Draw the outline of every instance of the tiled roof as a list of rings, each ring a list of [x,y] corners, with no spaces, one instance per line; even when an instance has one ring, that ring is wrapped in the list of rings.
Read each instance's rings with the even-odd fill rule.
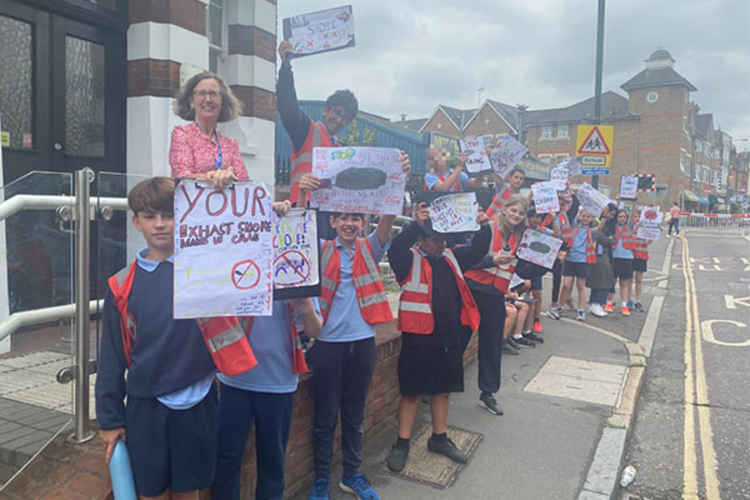
[[[685,86],[691,91],[698,90],[690,82],[670,67],[655,69],[645,69],[633,77],[621,86],[622,89],[628,92],[640,89],[673,86]]]
[[[593,97],[564,108],[558,108],[539,110],[530,110],[525,113],[524,117],[525,127],[538,125],[594,120],[595,97]],[[602,94],[601,103],[601,115],[602,119],[613,119],[634,118],[636,117],[628,112],[628,100],[622,96],[612,91],[607,91]]]
[[[387,124],[398,128],[402,128],[411,132],[418,133],[426,123],[429,120],[426,118],[417,119],[396,121],[391,122]]]
[[[468,122],[474,115],[478,109],[471,109],[463,110],[443,105],[440,105],[439,108],[443,110],[449,117],[457,127],[459,130],[463,130]]]

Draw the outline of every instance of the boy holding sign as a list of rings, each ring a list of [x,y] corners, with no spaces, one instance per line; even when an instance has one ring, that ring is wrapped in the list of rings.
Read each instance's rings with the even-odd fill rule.
[[[459,162],[459,166],[449,173],[447,167],[447,159],[448,153],[444,149],[437,147],[430,147],[427,152],[427,172],[424,177],[424,191],[449,192],[464,191],[468,189],[474,189],[481,186],[481,180],[478,178],[471,178],[465,173],[463,164],[466,159],[466,155],[462,154],[458,156]]]
[[[307,354],[313,374],[312,389],[315,409],[314,422],[314,443],[315,480],[309,496],[309,500],[327,500],[329,496],[329,485],[335,433],[339,414],[342,422],[342,437],[343,473],[339,488],[362,499],[377,500],[379,496],[359,469],[362,461],[363,425],[366,399],[372,378],[376,360],[375,325],[392,321],[393,317],[381,279],[378,264],[390,246],[390,234],[395,215],[381,215],[376,230],[365,239],[359,236],[366,226],[364,214],[338,213],[330,216],[330,223],[337,235],[335,239],[322,242],[321,267],[323,271],[320,306],[323,317],[323,326],[319,338]],[[320,188],[320,180],[311,174],[301,177],[300,187],[303,192]],[[408,176],[411,166],[407,155],[402,152],[402,169]]]
[[[293,46],[286,40],[280,44],[278,51],[282,61],[277,84],[277,104],[282,123],[293,144],[293,151],[291,157],[291,166],[292,170],[290,180],[291,188],[290,199],[293,204],[305,205],[309,200],[300,198],[300,189],[299,184],[303,176],[312,172],[312,152],[314,147],[329,147],[337,145],[334,136],[350,124],[358,112],[358,101],[350,90],[338,90],[329,96],[324,107],[321,122],[313,121],[300,109],[294,85],[294,80],[289,57],[293,52]]]

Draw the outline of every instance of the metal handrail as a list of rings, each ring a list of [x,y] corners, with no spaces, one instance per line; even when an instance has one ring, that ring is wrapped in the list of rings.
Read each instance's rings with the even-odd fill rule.
[[[91,369],[89,357],[90,319],[92,309],[98,312],[103,306],[103,300],[90,300],[90,278],[89,273],[90,251],[90,222],[98,212],[104,219],[109,219],[113,210],[128,210],[127,198],[97,197],[92,200],[90,194],[90,185],[94,178],[94,172],[90,169],[86,168],[75,172],[76,196],[54,195],[38,195],[18,194],[0,203],[0,222],[23,210],[56,210],[63,220],[75,220],[75,303],[13,313],[0,323],[0,341],[23,327],[68,318],[76,317],[75,354],[75,388],[74,392],[75,424],[75,431],[71,438],[75,443],[82,443],[94,437],[89,425],[89,376]]]
[[[0,340],[24,327],[47,323],[63,319],[71,318],[75,316],[75,303],[64,305],[42,308],[14,313],[0,323]],[[104,300],[90,300],[90,309],[99,310],[103,308]]]

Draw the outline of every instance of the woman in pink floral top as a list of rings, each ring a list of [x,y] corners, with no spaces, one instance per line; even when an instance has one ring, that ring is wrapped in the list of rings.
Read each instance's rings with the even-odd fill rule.
[[[173,177],[191,177],[205,179],[217,188],[224,188],[233,180],[249,178],[240,153],[237,141],[218,132],[216,128],[218,122],[230,121],[237,117],[241,108],[241,102],[234,96],[229,88],[219,76],[208,72],[203,72],[191,78],[179,91],[174,106],[175,113],[182,118],[193,122],[186,125],[175,126],[172,132],[169,159]]]

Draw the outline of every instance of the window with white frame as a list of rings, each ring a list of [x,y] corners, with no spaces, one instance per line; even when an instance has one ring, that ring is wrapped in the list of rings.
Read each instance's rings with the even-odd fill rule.
[[[552,130],[552,126],[543,126],[541,129],[541,138],[544,139],[550,139],[553,137]]]
[[[210,0],[206,9],[207,17],[206,23],[207,29],[207,36],[209,44],[209,71],[218,73],[218,65],[224,50],[225,43],[224,28],[224,0]]]
[[[554,162],[554,155],[548,154],[539,154],[535,156],[537,157],[537,159],[541,161],[546,163],[551,164]]]
[[[566,124],[562,125],[558,125],[556,130],[558,139],[567,139],[568,137],[568,126],[569,125]]]

